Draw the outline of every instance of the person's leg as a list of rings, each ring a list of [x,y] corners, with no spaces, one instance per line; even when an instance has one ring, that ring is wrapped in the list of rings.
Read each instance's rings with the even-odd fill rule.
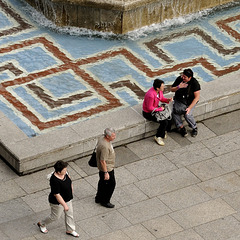
[[[167,126],[166,130],[167,132],[171,132],[172,122],[172,118],[171,120],[167,120]]]
[[[108,182],[107,187],[105,202],[108,203],[109,203],[115,188],[116,184],[115,176],[114,171],[115,170],[113,170],[109,172],[109,176],[110,176],[109,180],[106,182]]]
[[[100,203],[104,201],[105,186],[104,173],[105,172],[99,171],[99,179],[97,193],[95,199],[96,204],[97,203]]]
[[[75,224],[73,216],[73,212],[72,201],[68,201],[70,202],[67,202],[67,204],[69,208],[69,210],[64,212],[65,214],[65,219],[66,231],[70,233],[74,231],[75,231]]]
[[[182,117],[180,116],[184,113],[184,109],[186,109],[186,105],[181,103],[182,102],[175,101],[173,106],[173,110],[172,117],[177,128],[177,132],[178,130],[180,134],[184,137],[186,137],[188,134],[183,124]]]
[[[109,180],[104,180],[104,172],[101,172],[100,170],[99,174],[100,178],[98,186],[98,190],[95,200],[96,203],[100,203],[101,205],[109,208],[113,208],[115,206],[109,202],[112,196],[113,192],[115,188],[116,183],[114,173],[114,171],[109,172],[109,176],[110,176]]]
[[[174,101],[173,108],[172,117],[176,127],[179,128],[183,126],[183,122],[181,116],[181,114],[179,114],[179,109],[177,108],[179,108],[181,103],[180,103],[176,101]]]
[[[42,221],[40,223],[41,226],[45,226],[59,219],[61,216],[64,209],[63,209],[62,205],[58,204],[60,205],[54,204],[50,204],[51,210],[51,214]]]
[[[167,128],[168,122],[168,120],[163,120],[159,122],[159,128],[158,126],[156,137],[160,137],[163,138],[165,137],[165,133]]]
[[[191,127],[193,129],[197,127],[196,124],[196,122],[193,116],[193,111],[195,107],[196,106],[194,106],[189,113],[190,114],[185,114],[184,117],[190,128]]]
[[[191,132],[192,137],[193,137],[197,136],[198,132],[197,125],[195,120],[193,116],[193,111],[195,107],[196,106],[194,106],[189,113],[190,114],[186,114],[184,115],[185,119],[187,122],[190,128],[191,126],[192,130],[192,134]]]
[[[143,112],[143,116],[148,120],[153,121],[159,123],[159,127],[158,127],[156,135],[155,134],[154,139],[159,145],[163,146],[165,145],[163,141],[164,137],[165,139],[165,134],[167,130],[168,120],[158,121],[157,120],[155,116],[153,115],[152,117],[151,113],[147,113]]]

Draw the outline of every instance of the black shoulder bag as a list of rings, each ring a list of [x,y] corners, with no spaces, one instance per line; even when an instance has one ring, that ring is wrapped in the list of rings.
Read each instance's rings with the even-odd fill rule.
[[[94,149],[90,159],[88,162],[89,166],[93,167],[97,167],[96,153],[96,149],[97,145]]]

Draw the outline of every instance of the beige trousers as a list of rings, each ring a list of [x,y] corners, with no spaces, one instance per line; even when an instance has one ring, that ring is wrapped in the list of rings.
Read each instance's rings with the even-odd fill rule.
[[[64,212],[65,216],[65,219],[66,231],[70,232],[75,231],[75,225],[73,217],[73,212],[72,201],[70,201],[66,203],[68,205],[69,209],[70,210],[66,211],[65,212],[63,207],[61,204],[57,205],[58,204],[52,204],[50,203],[51,210],[51,214],[40,223],[44,226],[45,226],[57,220],[61,217],[62,213]]]

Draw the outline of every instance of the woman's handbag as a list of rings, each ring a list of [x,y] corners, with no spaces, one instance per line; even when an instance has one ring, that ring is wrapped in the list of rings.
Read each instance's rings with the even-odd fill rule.
[[[89,166],[93,167],[97,167],[96,152],[96,146],[95,149],[94,149],[90,159],[88,162]]]
[[[165,104],[164,106],[164,110],[162,111],[155,111],[157,108],[154,109],[151,114],[153,115],[151,116],[155,116],[155,117],[158,122],[160,121],[167,120],[171,120],[172,118],[172,111],[169,106],[170,105]]]

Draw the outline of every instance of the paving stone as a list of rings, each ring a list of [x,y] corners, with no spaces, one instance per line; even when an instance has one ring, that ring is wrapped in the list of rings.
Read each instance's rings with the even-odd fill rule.
[[[191,134],[192,129],[188,128],[188,133],[189,133],[187,137],[188,140],[192,143],[203,141],[210,138],[215,137],[216,135],[213,131],[203,124],[204,122],[203,123],[199,122],[200,123],[197,123],[198,130],[198,134],[197,137],[192,137]]]
[[[212,160],[201,161],[203,162],[193,164],[186,167],[190,170],[190,171],[200,179],[203,181],[205,181],[222,175],[226,173],[227,172],[214,161],[211,159]]]
[[[117,147],[115,148],[116,158],[116,167],[122,166],[139,160],[140,158],[127,147],[127,145],[121,147]]]
[[[93,188],[97,190],[98,183],[99,177],[99,173],[95,173],[97,174],[91,175],[89,176],[84,178]]]
[[[160,146],[154,141],[153,137],[148,138],[140,141],[128,144],[128,148],[133,152],[140,158],[142,159],[163,153],[179,147],[181,146],[177,143],[169,136],[165,141],[165,146]]]
[[[53,170],[53,168],[48,168],[50,169],[47,169],[37,172],[36,173],[23,176],[22,176],[15,180],[16,183],[29,194],[46,189],[50,187],[49,184],[49,180],[47,179],[47,175],[51,173]]]
[[[125,206],[142,201],[148,199],[148,197],[140,190],[133,184],[130,184],[125,186],[119,187],[117,187],[114,192],[114,196],[121,205],[121,206]]]
[[[14,180],[7,180],[9,181],[1,182],[0,184],[0,188],[1,192],[0,197],[0,203],[3,202],[8,201],[12,199],[13,199],[26,195],[26,192],[20,187],[17,184]]]
[[[34,237],[28,237],[21,239],[22,240],[36,240],[36,238]]]
[[[7,236],[6,236],[0,229],[0,239],[3,240],[12,240]],[[0,227],[1,229],[1,224]]]
[[[27,195],[21,198],[34,212],[40,212],[49,209],[48,194],[44,191],[40,191],[35,193]]]
[[[238,191],[233,193],[232,193],[222,197],[223,200],[227,203],[233,208],[237,211],[240,212],[240,191]]]
[[[1,157],[0,160],[0,182],[4,182],[12,179],[18,178],[18,175],[14,172],[9,168],[11,167],[7,166],[5,162],[4,163]]]
[[[240,178],[237,174],[233,173],[230,173],[225,175],[197,184],[202,189],[213,198],[215,198],[226,195],[227,194],[238,191],[240,190]]]
[[[177,132],[175,132],[174,127],[175,129],[174,125],[172,128],[172,132],[167,134],[169,135],[168,136],[172,138],[174,141],[175,142],[177,143],[179,147],[183,147],[187,146],[191,144],[191,140],[190,142],[189,139],[185,137],[183,137]],[[175,147],[174,148],[175,150]]]
[[[203,142],[203,144],[207,147],[218,156],[240,149],[240,136],[239,131],[232,131],[234,132],[230,132],[223,135],[217,136],[219,137],[212,138]]]
[[[125,166],[130,172],[140,180],[155,176],[164,173],[177,169],[175,165],[170,162],[163,154],[160,154],[155,156],[147,158]]]
[[[240,239],[240,235],[236,236],[235,236],[228,239],[229,240],[239,240]]]
[[[127,170],[125,166],[124,167],[120,167],[115,169],[116,186],[119,187],[120,187],[137,182],[138,180],[128,169]]]
[[[86,198],[92,196],[96,194],[96,190],[84,179],[81,179],[73,181],[73,190],[75,197],[76,195],[78,199],[81,199]]]
[[[72,169],[80,176],[78,177],[85,177],[88,175],[74,162],[69,162],[69,165],[71,168]],[[77,179],[77,177],[73,178],[76,179]],[[71,175],[72,177],[72,172]]]
[[[114,209],[110,209],[103,207],[100,205],[95,203],[95,198],[93,197],[89,197],[91,198],[86,198],[79,200],[77,200],[73,202],[74,214],[74,218],[76,222],[80,222],[79,221],[91,218],[100,214],[103,214],[112,211],[114,211]],[[117,208],[117,206],[114,207]],[[80,226],[82,226],[81,224]]]
[[[34,213],[30,207],[21,199],[17,198],[17,199],[12,200],[2,203],[0,203],[0,211],[1,213],[0,224],[7,223],[9,223],[11,221],[15,221],[13,220],[18,219],[26,217],[33,214]]]
[[[171,235],[171,234],[182,231],[183,229],[182,227],[169,217],[170,216],[165,215],[145,222],[143,224],[152,234],[158,238],[160,238]]]
[[[189,165],[194,163],[203,161],[204,160],[209,159],[215,156],[212,152],[201,143],[197,142],[199,143],[195,143],[188,146],[183,147],[179,149],[175,149],[175,150],[169,152],[163,153],[170,161],[176,164],[180,169],[180,167]]]
[[[193,185],[185,188],[161,195],[158,198],[164,203],[173,211],[181,210],[182,209],[207,201],[211,199],[208,194],[207,194],[201,189],[197,186]]]
[[[203,121],[204,125],[205,125],[215,133],[218,135],[220,135],[231,132],[235,130],[238,130],[239,128],[240,110],[238,110],[236,111],[222,115],[208,119]]]
[[[218,240],[227,240],[232,237],[240,236],[240,222],[233,217],[232,216],[228,216],[209,223],[204,224],[200,226],[194,228],[194,230],[206,240],[213,240],[211,239]]]
[[[42,235],[44,234],[39,234],[34,237],[38,240],[58,240],[59,239],[58,235],[56,238],[56,235],[48,234]]]
[[[84,231],[92,238],[103,235],[103,234],[107,234],[111,232],[111,228],[102,220],[101,216],[94,216],[96,217],[89,218],[78,222],[78,225],[83,226],[84,226]]]
[[[123,232],[132,240],[154,240],[156,239],[145,227],[140,224],[136,224],[138,225],[133,225],[127,228],[122,229]]]
[[[160,239],[162,240],[205,240],[193,230],[191,229],[189,229],[175,234],[171,234],[173,235],[166,237]]]
[[[121,215],[117,210],[113,211],[112,211],[105,214],[101,214],[101,216],[100,216],[103,222],[104,222],[114,231],[122,229],[130,226],[131,224],[128,220]]]
[[[144,180],[137,182],[136,185],[139,189],[143,191],[147,196],[152,197],[179,189],[185,187],[195,184],[199,182],[200,182],[198,178],[185,168],[181,168],[181,169],[176,170],[163,174]]]
[[[174,220],[185,229],[194,227],[225,217],[233,214],[237,212],[225,202],[221,199],[214,199],[216,200],[211,200],[207,202],[201,203],[197,205],[171,213],[169,214],[172,219]]]
[[[170,209],[165,206],[160,200],[156,198],[152,198],[152,199],[147,200],[134,204],[118,209],[119,212],[129,221],[133,224],[135,224],[143,222],[166,214],[170,212]]]
[[[239,211],[237,212],[234,214],[233,213],[233,217],[235,217],[239,222],[240,220],[240,212]]]
[[[240,163],[239,159],[240,153],[240,148],[239,150],[233,151],[231,152],[220,156],[212,159],[215,162],[227,172],[230,172],[240,170]]]
[[[117,240],[129,240],[133,238],[130,238],[125,234],[121,231],[120,230],[118,231],[112,232],[108,234],[106,234],[103,236],[98,237],[94,238],[92,238],[90,239],[97,240],[114,240],[112,239]]]

